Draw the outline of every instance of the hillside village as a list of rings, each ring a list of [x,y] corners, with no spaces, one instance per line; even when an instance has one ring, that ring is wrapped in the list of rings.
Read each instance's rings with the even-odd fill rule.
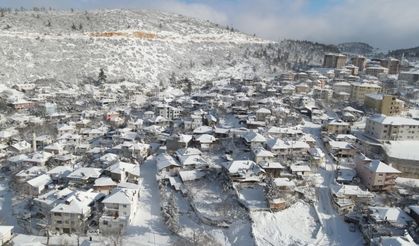
[[[323,52],[322,63],[280,67],[264,75],[253,72],[250,76],[236,77],[226,72],[222,78],[216,76],[202,81],[193,77],[168,76],[159,83],[137,83],[109,75],[109,67],[98,67],[89,80],[78,80],[73,83],[38,78],[0,84],[0,158],[1,162],[0,191],[0,243],[8,245],[282,245],[416,245],[419,241],[419,70],[418,63],[406,59],[365,57],[361,55]],[[95,34],[90,39],[102,39],[116,34]]]

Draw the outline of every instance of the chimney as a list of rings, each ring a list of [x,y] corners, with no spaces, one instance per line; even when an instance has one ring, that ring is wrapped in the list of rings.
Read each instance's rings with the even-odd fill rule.
[[[36,146],[36,134],[37,133],[33,132],[33,136],[31,137],[33,137],[32,142],[32,146],[34,154],[35,153],[37,149]]]

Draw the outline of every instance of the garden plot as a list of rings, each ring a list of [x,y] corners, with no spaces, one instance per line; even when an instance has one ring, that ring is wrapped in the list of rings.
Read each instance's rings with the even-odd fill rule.
[[[267,209],[268,205],[266,200],[265,195],[264,187],[260,185],[250,185],[246,186],[237,186],[237,188],[239,195],[240,200],[250,209],[252,210],[263,209]]]
[[[319,223],[313,207],[306,203],[302,202],[297,202],[289,208],[276,213],[264,212],[251,212],[251,216],[253,221],[253,230],[256,241],[258,245],[313,245],[323,238],[323,233],[320,229],[320,223]]]
[[[177,193],[177,204],[179,208],[179,221],[181,229],[179,233],[184,240],[194,243],[196,245],[239,245],[246,246],[255,245],[254,238],[251,237],[251,223],[247,215],[240,219],[235,220],[228,228],[204,224],[191,207],[187,198]]]
[[[213,173],[206,176],[205,178],[184,183],[188,191],[188,198],[197,215],[205,223],[222,226],[227,226],[237,219],[245,218],[247,214],[246,210],[242,207],[240,205],[235,196],[234,191],[227,183],[225,175],[217,174]]]

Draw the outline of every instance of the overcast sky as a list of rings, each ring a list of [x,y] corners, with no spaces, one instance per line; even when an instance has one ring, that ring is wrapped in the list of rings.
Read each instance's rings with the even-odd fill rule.
[[[81,9],[110,8],[122,8],[137,9],[142,8],[168,11],[208,20],[221,24],[230,25],[242,31],[273,40],[278,40],[286,38],[311,40],[326,43],[336,43],[350,41],[360,41],[369,43],[375,47],[385,49],[405,48],[419,46],[419,0],[0,0],[0,6],[17,7],[27,7],[40,6],[64,9],[72,8]]]

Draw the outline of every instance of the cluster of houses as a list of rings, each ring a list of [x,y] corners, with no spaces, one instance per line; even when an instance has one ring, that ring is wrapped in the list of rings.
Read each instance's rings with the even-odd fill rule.
[[[102,84],[95,91],[82,93],[69,89],[54,91],[49,85],[21,84],[14,87],[23,97],[8,99],[13,110],[2,123],[0,134],[0,157],[2,161],[2,172],[8,173],[17,199],[28,200],[27,210],[18,215],[19,219],[38,221],[30,226],[56,234],[84,234],[95,231],[105,234],[120,233],[139,216],[141,189],[140,169],[146,160],[153,160],[156,168],[156,182],[164,182],[183,194],[188,195],[184,183],[204,177],[207,172],[224,172],[234,186],[266,186],[267,209],[280,210],[290,206],[292,201],[305,196],[303,190],[308,187],[314,188],[315,184],[310,181],[319,169],[332,170],[334,177],[329,189],[332,204],[338,213],[345,215],[348,221],[358,224],[368,242],[384,245],[383,241],[410,237],[417,241],[418,196],[413,196],[410,204],[400,207],[374,205],[377,196],[397,191],[396,180],[399,176],[414,176],[419,174],[418,156],[415,152],[419,146],[419,121],[408,114],[410,102],[396,96],[383,93],[385,88],[400,89],[394,81],[394,60],[387,61],[388,70],[378,73],[376,62],[356,57],[349,66],[341,55],[328,54],[324,61],[326,67],[282,74],[270,80],[244,80],[214,81],[208,91],[177,95],[155,93],[146,95],[138,85],[131,83]]]

